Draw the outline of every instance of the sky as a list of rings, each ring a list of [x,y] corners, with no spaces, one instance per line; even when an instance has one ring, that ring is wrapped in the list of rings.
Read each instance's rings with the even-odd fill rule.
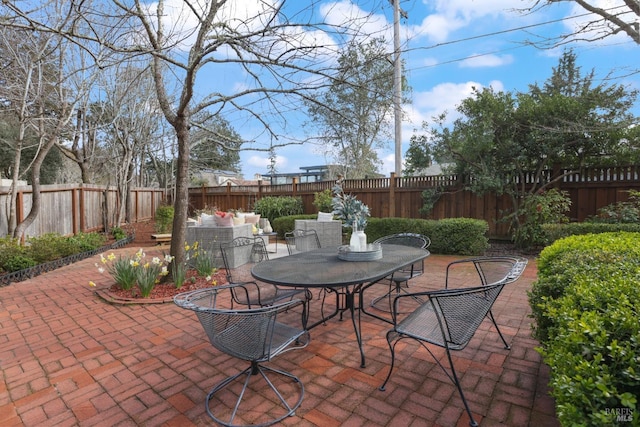
[[[532,0],[401,0],[400,6],[409,18],[401,20],[402,57],[406,64],[406,78],[412,90],[410,103],[403,105],[404,118],[402,128],[402,155],[408,150],[410,138],[420,132],[424,121],[445,112],[449,113],[450,120],[454,118],[456,106],[471,94],[473,88],[492,87],[496,90],[527,92],[530,84],[543,84],[550,76],[562,53],[562,48],[542,49],[532,46],[531,42],[568,32],[572,27],[594,17],[585,16],[570,18],[577,15],[585,15],[585,11],[572,2],[566,2],[528,15],[514,8],[526,8]],[[566,45],[576,52],[578,66],[582,67],[583,75],[594,69],[597,84],[605,79],[609,82],[640,89],[640,47],[624,34],[595,43],[576,42]],[[392,41],[393,5],[386,1],[322,1],[320,7],[331,8],[336,20],[348,15],[369,15],[368,29],[384,34]],[[301,167],[323,165],[331,162],[316,145],[295,145],[276,149],[276,171],[280,173],[299,172]],[[267,152],[241,152],[242,175],[247,179],[253,179],[255,174],[268,174],[270,160]],[[378,154],[383,163],[380,173],[388,176],[394,169],[394,143],[392,139]],[[620,5],[622,0],[593,0],[606,7]],[[243,137],[252,137],[243,133],[245,129],[231,122],[236,131]],[[233,76],[225,76],[228,84],[242,84],[233,80]],[[306,118],[303,111],[299,111],[299,127]],[[636,106],[635,110],[640,117],[640,106]],[[291,129],[292,134],[301,129]]]

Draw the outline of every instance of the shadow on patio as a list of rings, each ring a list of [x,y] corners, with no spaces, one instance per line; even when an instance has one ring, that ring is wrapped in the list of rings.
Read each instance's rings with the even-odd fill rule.
[[[185,426],[214,424],[205,412],[204,398],[214,384],[239,369],[236,360],[214,351],[193,313],[179,308],[172,303],[128,306],[111,305],[96,296],[88,281],[101,279],[103,287],[110,283],[108,276],[100,277],[95,269],[95,257],[27,281],[0,288],[0,373],[0,425],[52,426],[75,425],[148,425]],[[407,342],[398,353],[397,367],[385,392],[377,390],[389,370],[390,356],[385,337],[389,324],[363,315],[362,320],[364,349],[368,365],[362,369],[350,317],[346,313],[343,321],[333,319],[311,331],[312,342],[308,347],[275,359],[272,364],[297,375],[305,385],[305,398],[295,416],[282,421],[286,425],[321,426],[468,426],[468,417],[454,386],[419,345]],[[527,291],[536,276],[535,260],[531,260],[521,279],[505,288],[493,309],[496,320],[512,345],[511,350],[506,350],[491,323],[486,319],[467,349],[454,353],[463,388],[474,414],[482,426],[557,426],[553,399],[547,394],[548,370],[534,348],[538,343],[531,337]],[[434,289],[443,287],[445,264],[460,257],[431,255],[425,262],[425,274],[411,282],[412,289]],[[269,402],[259,402],[258,411],[269,411]],[[386,285],[380,285],[380,294],[387,290]]]

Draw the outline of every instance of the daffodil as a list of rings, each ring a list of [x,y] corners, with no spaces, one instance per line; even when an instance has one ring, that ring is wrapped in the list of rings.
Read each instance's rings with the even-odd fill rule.
[[[98,270],[100,274],[104,273],[105,269],[101,267],[99,267]]]
[[[116,258],[115,254],[113,252],[107,256],[107,259],[110,261],[114,261]]]
[[[153,257],[152,259],[152,263],[155,265],[159,265],[161,264],[161,260],[157,257]]]

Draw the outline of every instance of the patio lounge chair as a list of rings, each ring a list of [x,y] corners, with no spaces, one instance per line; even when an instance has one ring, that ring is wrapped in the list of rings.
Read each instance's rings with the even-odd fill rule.
[[[389,312],[392,308],[392,300],[394,296],[404,291],[408,288],[408,281],[413,278],[422,275],[424,271],[424,261],[420,261],[404,268],[394,273],[389,279],[389,288],[388,292],[371,300],[371,306],[380,309],[377,304],[384,299],[388,299]],[[400,233],[382,237],[374,241],[374,243],[379,243],[384,246],[389,244],[409,246],[422,248],[424,249],[428,248],[431,242],[429,238],[421,234],[409,233]]]
[[[490,260],[485,259],[477,265],[492,266],[491,275],[486,267],[482,270],[487,283],[472,287],[451,288],[442,290],[400,294],[394,300],[392,315],[394,327],[387,332],[387,339],[391,352],[391,364],[389,372],[379,390],[385,390],[396,361],[395,349],[398,342],[404,339],[412,339],[418,341],[430,354],[457,388],[469,417],[471,426],[477,426],[465,397],[453,363],[451,351],[463,350],[474,336],[480,324],[489,314],[494,303],[505,285],[514,281],[524,268],[521,259],[503,257],[494,264],[487,264]],[[449,372],[426,344],[431,344],[445,349],[449,366]],[[413,301],[425,301],[404,317],[399,309],[404,298]],[[509,269],[501,268],[501,273],[494,267],[499,264],[503,266],[511,265]]]
[[[308,230],[296,229],[292,231],[285,233],[285,238],[289,255],[296,253],[309,251],[314,249],[318,249],[321,247],[319,238],[317,234],[316,230]]]
[[[527,258],[516,256],[485,256],[479,257],[468,258],[452,262],[447,265],[445,279],[445,290],[456,286],[456,280],[463,282],[465,287],[474,286],[484,286],[503,281],[507,284],[517,281],[524,271],[528,262]],[[506,349],[510,349],[510,347],[498,326],[490,309],[487,315],[495,327]],[[460,279],[461,271],[465,272],[465,276],[471,275],[471,279],[464,278]],[[473,272],[477,273],[477,277]]]
[[[304,387],[300,379],[288,372],[266,366],[265,363],[290,350],[307,347],[310,337],[304,326],[304,316],[298,318],[292,308],[306,304],[300,300],[292,300],[261,308],[243,309],[231,309],[234,289],[242,285],[226,285],[183,293],[174,297],[174,302],[182,308],[194,311],[202,325],[213,347],[227,355],[249,362],[249,367],[223,380],[213,387],[206,397],[205,404],[208,415],[219,424],[226,426],[236,426],[243,425],[234,423],[237,414],[242,421],[250,420],[264,426],[275,424],[294,414],[304,398]],[[250,380],[263,378],[269,388],[259,393],[267,398],[275,394],[280,405],[277,409],[269,410],[266,415],[259,411],[260,418],[255,419],[255,395],[241,407]],[[288,397],[283,395],[276,386],[287,390]],[[239,393],[235,383],[243,383]],[[280,316],[286,316],[286,323],[280,321]],[[256,388],[255,383],[250,390]],[[215,398],[215,405],[211,402]]]
[[[269,306],[287,299],[300,298],[307,302],[311,297],[310,292],[304,289],[292,288],[281,288],[275,285],[256,281],[251,274],[251,269],[256,263],[268,260],[268,254],[263,240],[259,238],[238,237],[229,242],[220,245],[223,260],[227,274],[227,279],[229,283],[237,285],[232,288],[233,302],[251,308]]]

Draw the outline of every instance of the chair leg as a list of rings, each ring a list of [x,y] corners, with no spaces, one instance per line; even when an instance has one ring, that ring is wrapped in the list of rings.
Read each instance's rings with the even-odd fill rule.
[[[395,363],[395,346],[399,340],[393,338],[392,335],[396,335],[397,339],[397,333],[393,331],[387,331],[387,342],[389,346],[391,354],[391,359],[390,368],[386,378],[382,384],[379,388],[380,391],[385,391],[386,385],[391,376]]]
[[[419,344],[428,351],[446,375],[455,385],[460,395],[466,410],[470,419],[469,423],[471,427],[477,427],[478,423],[474,419],[465,397],[454,367],[453,361],[449,349],[445,347],[451,373],[446,369],[430,349],[422,342],[418,340]],[[392,330],[387,333],[387,339],[391,352],[391,363],[389,371],[383,383],[379,388],[379,390],[384,391],[389,380],[395,364],[395,345],[402,339],[407,339],[411,337],[401,335]]]
[[[259,374],[265,381],[278,398],[286,412],[277,418],[266,421],[259,424],[246,424],[253,426],[267,426],[275,424],[290,416],[295,416],[295,411],[300,405],[304,397],[304,387],[301,381],[295,376],[287,372],[264,366],[256,362],[252,362],[251,366],[239,373],[225,379],[218,384],[208,393],[205,403],[207,413],[214,421],[224,426],[233,427],[237,427],[246,426],[243,424],[235,424],[234,421],[246,390],[252,377]],[[224,389],[231,384],[237,379],[244,375],[246,376],[243,386],[235,405],[227,421],[222,420],[220,415],[215,415],[211,408],[210,402],[216,393]],[[290,379],[293,384],[297,384],[299,388],[299,397],[295,404],[290,405],[267,376],[265,372],[270,372]]]
[[[471,427],[477,427],[478,423],[474,419],[468,404],[465,397],[456,372],[454,366],[450,351],[446,347],[446,351],[451,371],[452,375],[453,382],[454,382],[458,390],[466,410],[470,419],[469,423]]]
[[[493,315],[491,310],[490,309],[487,315],[493,323],[500,337],[504,344],[506,350],[512,348],[510,347],[498,326]]]

